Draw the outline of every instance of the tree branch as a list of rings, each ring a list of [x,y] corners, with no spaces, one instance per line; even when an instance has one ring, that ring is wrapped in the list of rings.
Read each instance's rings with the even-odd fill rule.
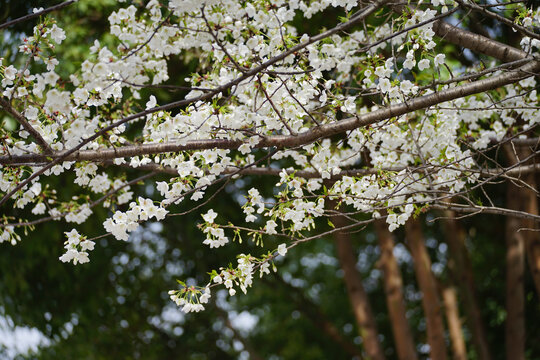
[[[49,145],[37,130],[33,128],[23,115],[13,108],[10,103],[6,100],[0,97],[0,105],[3,109],[14,117],[16,121],[20,123],[26,131],[32,135],[45,153],[48,154],[54,153],[53,152]]]
[[[29,14],[24,16],[7,22],[2,24],[0,24],[0,30],[16,24],[22,22],[29,20],[33,18],[41,16],[53,11],[59,10],[78,1],[79,0],[70,0],[54,6],[53,6],[35,13]]]

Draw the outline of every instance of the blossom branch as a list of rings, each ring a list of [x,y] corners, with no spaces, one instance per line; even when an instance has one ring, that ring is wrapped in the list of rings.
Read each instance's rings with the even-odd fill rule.
[[[0,30],[9,27],[18,23],[26,21],[42,15],[44,15],[53,11],[59,10],[72,4],[73,3],[77,2],[79,0],[69,0],[59,4],[40,11],[30,14],[24,16],[7,22],[2,24],[0,24]]]
[[[78,151],[86,145],[91,142],[110,131],[128,122],[156,112],[163,111],[201,101],[209,100],[218,94],[222,93],[248,79],[272,65],[277,63],[292,54],[303,49],[309,45],[315,43],[332,35],[345,30],[361,22],[390,0],[377,0],[364,8],[357,13],[348,21],[340,24],[335,27],[310,38],[306,41],[295,46],[270,59],[262,64],[252,69],[247,71],[242,75],[226,84],[220,86],[212,91],[195,98],[185,99],[143,111],[124,118],[110,125],[103,128],[83,141],[78,145],[57,158],[47,165],[34,173],[29,177],[20,183],[0,199],[0,206],[2,205],[18,191],[23,188],[33,180],[72,154]]]
[[[426,95],[418,97],[402,103],[396,104],[364,114],[319,126],[294,136],[286,135],[278,135],[263,137],[255,147],[260,148],[271,147],[282,148],[306,145],[314,141],[396,117],[418,110],[424,109],[441,103],[495,89],[508,84],[514,83],[537,73],[540,69],[540,62],[531,59],[530,63],[520,67],[511,72]],[[86,150],[78,151],[86,141],[71,150],[58,152],[49,156],[38,154],[27,154],[15,156],[0,156],[0,164],[46,162],[50,158],[55,159],[47,166],[49,167],[61,161],[100,161],[123,157],[182,151],[186,150],[219,149],[237,149],[243,142],[238,140],[216,139],[191,140],[183,144],[173,142],[158,144],[148,144],[125,146],[112,149]],[[134,118],[138,113],[117,122],[126,122]],[[103,130],[88,139],[95,139]],[[140,113],[149,114],[148,110]],[[1,205],[6,200],[0,200]]]
[[[31,124],[27,121],[25,117],[15,109],[14,109],[8,101],[0,97],[0,105],[3,109],[14,117],[16,121],[20,123],[23,128],[31,135],[34,137],[44,152],[44,153],[49,154],[53,153],[53,152],[49,145],[37,130],[33,128]]]

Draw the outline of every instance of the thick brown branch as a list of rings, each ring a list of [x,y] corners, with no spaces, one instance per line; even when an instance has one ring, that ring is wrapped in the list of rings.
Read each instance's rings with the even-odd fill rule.
[[[434,23],[433,30],[437,35],[445,40],[462,47],[467,48],[475,52],[481,53],[498,59],[504,62],[508,62],[523,59],[529,55],[525,52],[494,40],[485,37],[459,28],[449,24],[444,21],[440,20],[435,22]]]
[[[438,19],[433,22],[433,30],[437,36],[457,45],[471,50],[480,53],[490,56],[505,62],[513,61],[525,58],[530,54],[502,43],[468,31],[449,24],[442,19]],[[392,7],[395,12],[402,14],[405,10],[405,5],[394,5]]]
[[[519,68],[514,71],[460,86],[412,99],[412,100],[339,121],[319,126],[295,136],[281,135],[263,137],[255,147],[259,148],[270,147],[284,148],[301,146],[317,140],[369,125],[445,102],[494,89],[520,80],[533,75],[540,71],[540,62],[531,60],[531,62]],[[223,139],[211,139],[207,140],[194,140],[181,144],[170,143],[134,145],[110,149],[90,150],[78,151],[82,146],[52,155],[55,164],[61,160],[66,161],[99,161],[121,157],[155,154],[159,153],[217,148],[224,149],[234,149],[239,147],[243,142]],[[30,154],[15,156],[0,156],[0,164],[32,162],[47,162],[47,156]],[[116,123],[123,123],[141,116],[135,114]],[[95,140],[103,130],[90,138]],[[147,115],[151,111],[146,111],[139,114]]]
[[[484,7],[478,5],[472,2],[465,1],[461,0],[455,0],[463,7],[471,9],[480,13],[484,15],[492,18],[508,26],[524,35],[534,39],[540,40],[540,36],[534,32],[529,30],[525,27],[519,25],[513,20],[507,18],[491,11]]]

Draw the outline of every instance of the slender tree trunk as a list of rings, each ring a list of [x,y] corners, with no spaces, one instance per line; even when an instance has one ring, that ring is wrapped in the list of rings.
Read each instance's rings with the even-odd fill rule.
[[[452,211],[445,211],[446,218],[444,221],[446,237],[450,254],[448,266],[453,277],[454,283],[459,286],[460,296],[463,302],[466,315],[466,321],[472,333],[472,339],[476,349],[477,355],[480,360],[492,360],[485,329],[482,319],[480,308],[477,299],[477,292],[474,280],[472,267],[465,243],[466,236],[465,230],[461,225],[459,221],[455,219],[455,213]]]
[[[535,223],[514,217],[507,217],[505,234],[507,247],[506,260],[507,271],[506,276],[506,309],[507,313],[506,324],[506,358],[514,360],[525,360],[525,309],[524,288],[525,250],[527,239],[531,234],[528,230],[518,231],[524,228],[530,228]],[[528,212],[533,211],[537,212],[536,199],[533,192],[522,184],[517,185],[508,181],[507,194],[507,208]],[[509,146],[504,147],[509,164],[516,164],[525,157],[528,151],[522,148],[515,149]],[[524,182],[534,184],[527,174],[520,179]],[[531,262],[534,277],[534,267],[535,262]]]
[[[456,291],[454,287],[449,286],[441,289],[442,296],[445,308],[446,317],[449,331],[449,334],[452,346],[453,358],[455,360],[467,360],[467,355],[465,343],[462,330],[462,326],[459,313]]]
[[[414,360],[418,359],[411,331],[406,316],[406,308],[403,293],[403,285],[401,273],[397,262],[393,254],[394,242],[393,237],[384,220],[375,220],[375,228],[381,252],[380,265],[383,271],[384,287],[386,295],[386,299],[394,337],[398,358],[401,360]]]
[[[524,352],[525,348],[524,340],[525,336],[524,325],[524,287],[523,280],[525,263],[524,242],[524,232],[517,232],[521,227],[521,223],[520,219],[513,217],[507,217],[506,222],[506,241],[507,245],[506,260],[507,271],[506,272],[506,309],[507,313],[506,322],[506,358],[509,360],[525,360],[525,356]],[[515,192],[509,189],[507,195],[507,206],[512,209],[516,209],[520,207],[520,199]]]
[[[424,242],[424,238],[420,222],[416,219],[409,219],[405,226],[407,238],[413,260],[417,281],[422,294],[422,304],[426,318],[427,330],[427,338],[432,359],[441,360],[447,359],[446,346],[444,336],[444,329],[441,311],[441,304],[438,294],[436,281],[431,271],[431,262],[426,248]]]
[[[366,293],[364,289],[360,275],[356,267],[357,260],[355,254],[355,250],[352,245],[350,235],[346,230],[333,233],[337,250],[337,255],[344,273],[344,279],[349,297],[360,333],[363,340],[364,348],[369,359],[376,360],[381,360],[385,359],[384,354],[379,342],[375,319]],[[340,228],[349,225],[349,221],[343,216],[340,215],[330,218],[336,228]],[[330,209],[335,209],[335,203],[333,200],[328,203]]]
[[[520,175],[519,178],[523,183],[508,189],[511,193],[519,192],[518,196],[522,201],[515,210],[521,210],[531,214],[539,215],[538,203],[537,186],[534,173]],[[523,230],[523,234],[525,241],[525,249],[529,266],[538,296],[540,296],[540,232],[527,230]],[[506,152],[511,165],[517,164],[520,160],[530,156],[533,152],[528,148],[522,147],[516,149],[516,153],[508,147]],[[532,220],[520,219],[521,225],[523,229],[537,229],[536,223]],[[532,164],[530,161],[526,164]]]

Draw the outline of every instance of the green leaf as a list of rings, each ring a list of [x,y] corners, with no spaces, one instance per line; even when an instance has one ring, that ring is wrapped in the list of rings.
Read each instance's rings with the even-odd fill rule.
[[[335,226],[330,220],[329,218],[328,220],[328,224],[330,227],[335,228]]]

